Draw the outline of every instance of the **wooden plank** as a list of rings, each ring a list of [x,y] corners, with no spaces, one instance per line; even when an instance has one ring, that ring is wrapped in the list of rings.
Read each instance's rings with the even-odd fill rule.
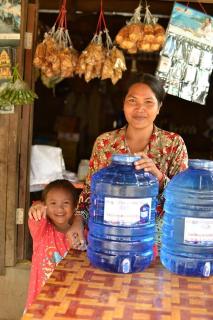
[[[27,22],[27,11],[28,1],[24,1],[22,0],[22,18],[21,41],[19,51],[19,56],[18,58],[20,62],[19,64],[20,66],[19,70],[20,70],[22,76],[23,76],[24,70],[24,57],[25,53],[24,46],[24,40]],[[16,259],[19,260],[23,259],[24,236],[24,225],[20,224],[21,225],[17,225],[17,240],[16,249],[17,247],[16,255]],[[23,135],[23,130],[26,130],[23,126],[23,108],[26,106],[22,107],[21,108],[21,117],[20,121],[21,123],[19,141],[19,171],[18,192],[19,190],[17,202],[17,207],[21,208],[19,201],[20,197],[20,193],[23,191],[20,188],[21,170],[27,169],[25,168],[21,168],[20,157],[21,159],[21,143]]]
[[[8,129],[9,133],[8,148],[8,172],[7,195],[7,208],[6,231],[6,241],[5,264],[7,266],[15,266],[17,259],[16,250],[17,242],[16,213],[16,209],[18,205],[18,198],[19,162],[19,151],[20,145],[21,127],[21,119],[22,107],[18,106],[19,107],[15,106],[15,113],[9,116],[9,125]],[[26,26],[26,1],[22,0],[21,13],[21,23],[20,34],[21,34],[19,47],[17,49],[17,57],[16,62],[18,63],[19,69],[20,74],[22,75],[23,68],[24,54],[24,34]]]
[[[18,176],[19,178],[18,169],[18,148],[19,132],[20,112],[20,108],[15,107],[15,111],[14,114],[10,114],[9,116],[8,133],[9,131],[8,144],[8,161],[7,165],[8,169],[7,184],[7,205],[6,228],[6,241],[5,262],[5,266],[14,266],[16,263],[16,216],[17,198]]]
[[[32,134],[33,112],[33,105],[23,105],[22,120],[22,128],[20,148],[20,168],[19,191],[19,199],[18,203],[20,208],[24,208],[25,215],[24,224],[17,226],[18,230],[17,257],[18,259],[22,259],[26,257],[28,244],[29,236],[27,225],[27,213],[29,206],[29,179],[30,157],[30,152],[32,141]],[[35,41],[37,22],[38,4],[28,4],[27,13],[27,20],[26,31],[30,37],[32,34],[32,45]],[[24,75],[24,79],[30,87],[34,88],[34,78],[33,65],[32,65],[34,49],[33,46],[25,51]]]
[[[203,1],[199,1],[203,4],[204,3],[209,4],[213,4],[213,0],[201,0]],[[161,0],[163,3],[163,1],[168,2],[174,2],[177,0]],[[198,0],[191,0],[188,2],[194,3],[198,3]],[[187,1],[185,0],[178,0],[178,2],[183,2],[187,3]]]
[[[9,123],[9,115],[5,114],[0,114],[0,169],[0,222],[0,275],[4,274],[5,270],[5,257],[6,239],[5,241],[6,234],[5,227],[6,223],[7,205],[7,192],[6,194],[7,186],[7,172],[8,150],[8,137],[9,133],[8,129]]]

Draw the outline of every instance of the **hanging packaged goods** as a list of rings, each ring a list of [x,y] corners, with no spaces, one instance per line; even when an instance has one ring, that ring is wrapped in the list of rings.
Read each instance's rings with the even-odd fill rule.
[[[41,70],[41,77],[44,84],[49,87],[54,87],[55,84],[59,82],[65,78],[73,76],[75,71],[78,59],[78,55],[77,51],[73,47],[72,42],[67,29],[66,8],[66,0],[63,0],[63,2],[58,16],[55,23],[49,32],[45,34],[43,42],[37,45],[33,63],[35,67]]]
[[[76,74],[80,76],[84,75],[85,81],[88,82],[92,79],[97,78],[101,78],[101,80],[110,79],[114,85],[118,80],[122,78],[122,74],[126,69],[126,65],[124,56],[122,51],[114,46],[110,37],[106,24],[101,0],[101,7],[96,32],[93,38],[90,43],[87,47],[81,54],[79,58],[78,63],[76,70]]]
[[[152,15],[147,4],[146,6],[144,20],[142,24],[141,19],[141,14],[142,6],[140,3],[139,6],[136,8],[132,18],[130,20],[117,34],[115,39],[117,44],[123,49],[127,50],[128,53],[133,54],[141,51],[148,52],[153,52],[158,51],[161,49],[164,42],[165,34],[165,30],[161,25],[157,23],[157,19]]]
[[[208,94],[210,83],[210,78],[213,67],[213,19],[208,15],[178,3],[177,2],[174,6],[169,24],[167,30],[167,35],[164,46],[162,50],[158,66],[155,74],[163,81],[166,92],[172,95],[177,96],[183,99],[204,105]]]

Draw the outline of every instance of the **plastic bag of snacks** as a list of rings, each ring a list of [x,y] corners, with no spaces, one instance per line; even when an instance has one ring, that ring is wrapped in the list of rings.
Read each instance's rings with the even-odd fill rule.
[[[79,58],[78,63],[76,70],[76,75],[77,73],[80,77],[84,74],[85,81],[88,82],[92,79],[97,78],[95,77],[100,78],[101,76],[102,69],[106,54],[106,50],[103,45],[102,36],[102,32],[98,32],[100,33],[95,35],[87,47],[81,54]]]
[[[14,70],[13,71],[12,80],[4,83],[0,85],[0,105],[2,106],[15,105],[23,105],[32,104],[35,98],[39,97],[29,88],[28,84],[21,79],[17,66],[12,69]]]
[[[161,25],[157,23],[157,18],[152,15],[150,11],[148,6],[146,6],[144,19],[143,28],[143,36],[142,40],[138,42],[138,50],[149,52],[159,51],[161,49],[164,42],[165,36],[165,30]]]
[[[110,78],[114,85],[122,76],[122,72],[126,70],[126,65],[124,56],[122,51],[113,46],[106,24],[102,7],[102,0],[101,3],[101,8],[98,22],[96,32],[92,40],[85,50],[82,53],[79,58],[78,63],[76,70],[76,73],[80,76],[84,75],[85,80],[88,82],[94,78],[101,78],[102,80]],[[103,23],[103,28],[101,27]],[[102,39],[105,38],[105,41]]]
[[[139,51],[144,51],[148,52],[159,51],[162,46],[164,41],[165,31],[161,25],[157,23],[157,20],[151,13],[148,6],[146,4],[145,14],[143,24],[141,21],[141,13],[142,7],[141,2],[137,8],[136,8],[132,18],[130,20],[117,34],[115,40],[118,45],[123,49],[127,50],[128,53],[133,54],[137,53]]]
[[[44,39],[42,43],[38,44],[36,50],[33,62],[35,67],[41,69],[42,79],[46,79],[42,82],[46,85],[51,82],[51,86],[59,82],[65,78],[73,76],[75,71],[78,59],[78,53],[73,47],[67,28],[66,15],[66,0],[64,0],[62,5],[57,19],[54,25],[48,33],[45,33]]]

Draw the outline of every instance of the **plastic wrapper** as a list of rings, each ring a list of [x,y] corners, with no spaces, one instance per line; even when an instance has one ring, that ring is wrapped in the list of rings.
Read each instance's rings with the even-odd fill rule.
[[[210,70],[213,68],[213,50],[209,51],[202,50],[201,58],[200,63],[200,67],[201,69]]]
[[[199,32],[200,28],[198,28],[200,21],[206,21],[206,15],[195,10],[187,8],[181,4],[175,3],[167,31],[167,36],[163,47],[161,51],[160,58],[156,72],[156,76],[163,81],[166,92],[179,97],[183,99],[201,104],[205,104],[205,100],[207,96],[210,84],[210,77],[213,67],[213,33],[208,32],[208,38],[204,35],[201,37]]]
[[[192,100],[193,90],[193,85],[190,83],[185,83],[185,82],[180,85],[179,97],[180,97],[186,100],[190,101]]]
[[[163,27],[159,24],[157,22],[156,18],[152,17],[147,5],[143,24],[141,21],[141,11],[142,7],[140,4],[135,10],[133,16],[129,22],[120,30],[116,36],[115,40],[118,45],[129,53],[134,54],[140,51],[150,52],[159,51],[163,44],[165,36],[165,31]]]
[[[104,31],[99,31],[99,33],[95,35],[90,43],[86,49],[82,53],[79,58],[76,70],[76,74],[80,76],[84,76],[86,82],[88,82],[92,79],[97,78],[101,78],[101,80],[110,79],[114,85],[118,80],[122,78],[123,71],[125,71],[126,67],[125,58],[122,51],[112,45],[112,41],[106,28]],[[103,43],[103,36],[105,36],[105,43]]]
[[[109,78],[110,78],[113,84],[116,84],[118,80],[122,78],[122,72],[126,70],[126,65],[124,56],[121,50],[120,50],[115,47],[113,47],[107,54],[106,58],[103,65],[102,74],[101,79],[103,80]]]
[[[197,87],[195,85],[194,89],[193,98],[192,100],[197,103],[203,105],[204,105],[208,94],[208,90],[207,92],[206,87],[201,86]]]
[[[184,70],[183,65],[184,67],[184,62],[180,61],[178,61],[174,60],[171,68],[169,72],[169,76],[170,80],[175,79],[179,79],[181,81],[183,77]]]
[[[55,23],[49,32],[45,33],[44,40],[37,45],[33,61],[35,67],[41,70],[41,76],[43,83],[49,87],[53,86],[57,83],[65,78],[71,77],[74,75],[77,64],[78,58],[78,53],[73,47],[67,28],[66,17],[66,13],[65,2],[63,2],[57,19]]]
[[[58,43],[56,33],[49,32],[51,33],[45,35],[45,40],[37,46],[34,58],[33,63],[37,68],[41,69],[43,75],[47,78],[63,78],[72,77],[75,71],[78,59],[78,54],[76,50],[71,46],[68,47],[66,41],[62,40]]]
[[[196,79],[197,69],[196,67],[189,65],[188,64],[185,70],[184,81],[185,82],[190,83],[194,83]]]
[[[93,79],[97,77],[100,78],[102,73],[103,64],[105,60],[106,56],[106,50],[103,45],[101,33],[99,35],[95,35],[92,40],[90,44],[87,47],[81,54],[78,60],[77,69],[76,67],[76,72],[80,77],[84,74],[85,81],[88,82]]]
[[[191,51],[190,49],[188,60],[188,64],[195,65],[193,66],[198,66],[199,64],[200,59],[201,55],[201,50],[196,47],[192,46]]]
[[[164,56],[168,57],[172,57],[176,49],[176,40],[175,36],[174,36],[170,34],[167,38],[165,44],[164,48],[162,49],[162,53],[160,53]]]

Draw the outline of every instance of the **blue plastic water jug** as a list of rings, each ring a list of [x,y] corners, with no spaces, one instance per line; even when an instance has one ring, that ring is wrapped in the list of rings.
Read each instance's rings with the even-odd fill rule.
[[[151,174],[142,170],[136,170],[133,163],[141,157],[126,154],[113,154],[111,164],[107,167],[100,170],[92,176],[91,187],[91,198],[87,255],[93,265],[107,271],[122,273],[129,273],[141,271],[150,265],[153,258],[153,249],[155,229],[155,217],[158,191],[159,187],[158,180]]]
[[[213,161],[194,159],[189,161],[189,168],[175,176],[168,184],[165,190],[165,203],[164,207],[165,211],[162,232],[162,245],[160,258],[163,265],[172,272],[183,275],[196,276],[210,276],[213,272]]]

